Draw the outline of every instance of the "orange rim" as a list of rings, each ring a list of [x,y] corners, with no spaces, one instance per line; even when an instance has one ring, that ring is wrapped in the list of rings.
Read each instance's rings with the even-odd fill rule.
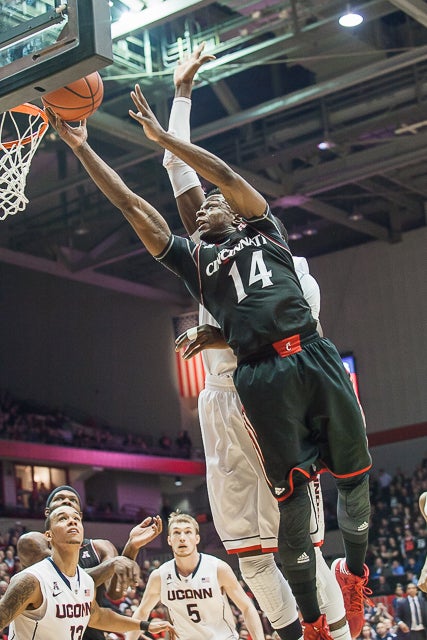
[[[31,142],[36,137],[41,138],[49,125],[49,122],[45,111],[37,106],[30,103],[23,103],[23,104],[8,110],[12,112],[22,113],[33,116],[40,116],[43,120],[43,122],[37,131],[32,134],[27,136],[21,140],[17,140],[1,143],[4,148],[8,149],[18,144],[25,145]]]

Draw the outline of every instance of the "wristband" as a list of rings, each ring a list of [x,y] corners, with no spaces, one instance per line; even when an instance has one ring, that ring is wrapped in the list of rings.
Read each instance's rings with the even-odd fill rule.
[[[140,630],[143,631],[148,631],[150,623],[151,622],[147,621],[141,620],[140,623]]]

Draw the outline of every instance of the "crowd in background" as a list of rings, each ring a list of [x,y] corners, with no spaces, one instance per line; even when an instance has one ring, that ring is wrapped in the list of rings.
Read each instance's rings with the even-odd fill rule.
[[[183,430],[178,433],[175,439],[164,433],[156,441],[151,434],[143,434],[143,425],[140,434],[126,433],[91,417],[71,418],[64,410],[54,410],[41,406],[35,402],[19,400],[13,397],[7,392],[2,392],[0,396],[0,439],[10,440],[103,450],[184,458],[190,458],[198,455],[198,451],[193,451],[192,441],[187,431]]]
[[[385,468],[371,475],[372,516],[370,530],[370,543],[367,558],[367,562],[371,572],[370,585],[373,591],[373,606],[366,608],[366,623],[360,637],[363,640],[391,640],[395,637],[401,638],[396,618],[396,608],[399,598],[406,598],[407,583],[416,583],[426,558],[427,540],[427,529],[418,507],[418,496],[427,490],[427,456],[416,468],[412,476],[407,476],[399,470],[392,477]],[[16,524],[11,530],[0,532],[0,599],[6,590],[11,576],[21,569],[16,550],[17,540],[24,531],[21,525]],[[141,565],[141,576],[138,586],[133,590],[129,590],[122,602],[114,604],[105,601],[105,605],[115,607],[124,615],[131,615],[140,601],[150,572],[159,566],[159,560],[144,560]],[[250,638],[240,612],[234,607],[237,628],[242,639]],[[267,640],[271,638],[272,630],[267,619],[260,610],[260,615]],[[162,605],[154,609],[153,616],[159,617],[166,616],[167,612]],[[109,634],[109,640],[120,637],[116,634]],[[253,597],[245,585],[246,592]]]
[[[427,548],[427,530],[418,506],[418,498],[427,488],[427,457],[424,457],[411,476],[407,476],[399,470],[392,476],[387,470],[383,469],[371,474],[371,499],[372,511],[370,531],[370,542],[366,559],[370,572],[370,585],[375,595],[386,595],[394,592],[396,584],[417,581],[420,571],[424,564]]]
[[[418,507],[418,498],[427,488],[427,455],[409,476],[398,469],[393,476],[386,468],[372,473],[370,482],[372,511],[370,527],[370,541],[366,561],[370,570],[370,586],[373,592],[374,606],[366,608],[366,624],[360,637],[364,640],[392,640],[396,635],[400,636],[396,618],[396,606],[400,598],[405,598],[407,583],[416,583],[426,558],[427,546],[427,529]],[[174,442],[167,434],[162,434],[157,443],[150,442],[145,436],[125,435],[105,425],[98,425],[87,419],[84,423],[73,420],[60,411],[52,412],[28,403],[17,401],[7,393],[3,393],[0,402],[0,440],[5,439],[120,451],[166,455],[188,458],[192,456],[192,444],[187,432],[180,432]],[[10,578],[21,569],[17,551],[17,540],[24,531],[19,523],[7,531],[0,531],[0,599],[6,591]],[[143,560],[141,567],[141,579],[136,589],[130,591],[120,604],[104,603],[127,615],[131,615],[140,601],[150,572],[159,565],[159,561]],[[42,514],[47,495],[54,487],[36,486],[32,497],[33,515]],[[104,509],[97,509],[89,500],[85,510],[85,519],[115,519],[106,504]],[[240,638],[250,638],[239,611],[233,608]],[[332,528],[336,522],[336,513],[333,505],[327,504],[327,521]],[[271,638],[272,630],[267,619],[260,610],[266,640]],[[152,616],[162,617],[167,615],[164,606],[158,606]],[[109,634],[110,640],[120,637],[116,634]]]

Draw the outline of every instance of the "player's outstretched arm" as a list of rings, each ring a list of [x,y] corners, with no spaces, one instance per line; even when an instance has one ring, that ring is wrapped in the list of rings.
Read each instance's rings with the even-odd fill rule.
[[[259,615],[252,601],[244,591],[237,579],[230,566],[221,561],[218,567],[218,580],[220,585],[232,601],[241,611],[249,633],[253,640],[264,640],[264,633]]]
[[[94,599],[91,606],[91,614],[89,622],[89,626],[93,628],[115,632],[131,632],[136,634],[136,638],[139,638],[141,634],[141,628],[140,624],[142,619],[132,616],[132,618],[122,615],[108,608],[100,607]],[[145,630],[154,633],[168,632],[170,638],[173,640],[176,636],[174,628],[171,623],[165,620],[158,619],[147,622]]]
[[[421,514],[426,521],[427,523],[427,491],[421,494],[419,498],[419,506]]]
[[[174,154],[190,166],[200,175],[218,187],[236,214],[249,218],[262,216],[266,208],[266,202],[263,196],[257,191],[241,176],[217,156],[189,142],[180,139],[163,129],[154,115],[139,86],[135,84],[135,90],[130,94],[138,112],[129,111],[129,115],[141,125],[144,129],[146,136]]]
[[[7,626],[29,607],[35,609],[41,606],[43,598],[39,582],[35,576],[25,573],[15,575],[0,602],[0,631]]]
[[[181,140],[190,141],[190,127],[191,97],[194,79],[195,75],[204,64],[210,60],[215,59],[213,55],[204,54],[205,43],[202,43],[187,57],[179,63],[174,73],[175,94],[170,114],[168,130]],[[164,155],[163,164],[167,171],[176,200],[179,213],[188,234],[192,235],[196,229],[196,214],[205,198],[197,173],[190,166],[166,149]]]
[[[425,562],[420,574],[418,582],[418,586],[423,592],[427,593],[427,556]],[[419,505],[420,511],[424,519],[427,521],[427,492],[423,492],[419,498]]]
[[[427,593],[427,556],[423,567],[420,572],[420,575],[418,581],[418,586],[423,592]]]
[[[62,120],[50,109],[46,110],[50,124],[55,128],[59,135],[71,148],[97,186],[111,202],[115,206],[120,210],[131,225],[149,252],[155,256],[160,254],[166,246],[171,234],[169,227],[160,213],[145,200],[130,190],[117,173],[92,150],[87,141],[87,132],[85,120],[79,127],[72,127]]]

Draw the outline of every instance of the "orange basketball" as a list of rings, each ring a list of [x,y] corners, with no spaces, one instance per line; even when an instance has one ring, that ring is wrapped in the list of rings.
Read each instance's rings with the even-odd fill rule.
[[[66,86],[53,91],[42,97],[42,101],[45,106],[51,107],[54,112],[63,120],[73,122],[83,120],[92,115],[99,107],[103,99],[104,91],[102,79],[99,73],[96,71]]]

